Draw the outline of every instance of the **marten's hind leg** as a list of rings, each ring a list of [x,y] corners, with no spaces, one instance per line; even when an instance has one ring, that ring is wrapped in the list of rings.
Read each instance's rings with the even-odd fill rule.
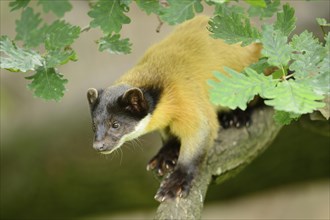
[[[251,122],[251,116],[250,118],[251,112],[252,111],[248,110],[245,111],[238,109],[234,110],[233,110],[226,112],[219,112],[218,115],[218,120],[220,125],[225,129],[232,127],[240,128],[243,127],[249,126]]]
[[[163,146],[159,151],[149,162],[147,166],[147,170],[154,170],[158,176],[162,176],[173,171],[177,163],[178,158],[180,149],[180,142],[178,138],[172,135],[168,134],[166,135],[162,135],[163,142]]]

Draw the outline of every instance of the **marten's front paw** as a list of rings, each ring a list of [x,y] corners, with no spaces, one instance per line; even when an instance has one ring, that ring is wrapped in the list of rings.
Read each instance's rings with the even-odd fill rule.
[[[160,151],[159,153],[150,160],[147,166],[147,171],[151,170],[155,171],[158,176],[163,176],[164,174],[172,172],[178,160],[179,152],[172,151],[168,151],[164,152]]]
[[[147,170],[153,170],[155,171],[157,175],[162,176],[167,173],[169,173],[173,171],[177,162],[179,153],[179,148],[173,147],[171,148],[161,149],[149,162],[147,166]]]
[[[174,199],[178,197],[183,198],[187,196],[190,190],[192,183],[193,178],[193,174],[189,174],[185,172],[181,169],[177,169],[172,173],[166,178],[165,178],[161,184],[159,189],[156,194],[154,198],[158,201],[161,202],[165,201],[167,199]]]

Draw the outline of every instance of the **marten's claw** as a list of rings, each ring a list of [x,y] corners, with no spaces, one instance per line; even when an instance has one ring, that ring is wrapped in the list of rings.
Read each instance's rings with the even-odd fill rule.
[[[153,157],[149,162],[147,166],[147,170],[149,171],[151,170],[155,170],[157,175],[162,176],[167,173],[169,173],[173,171],[176,165],[178,158],[178,150],[169,149],[167,150],[162,150],[158,152],[158,154]]]
[[[177,158],[170,159],[165,157],[164,155],[157,155],[152,159],[151,159],[147,166],[147,169],[148,171],[155,170],[157,175],[162,176],[167,173],[168,173],[172,172],[175,167],[177,160]]]
[[[154,198],[158,201],[162,202],[168,199],[182,198],[186,197],[189,193],[191,187],[193,176],[192,174],[188,174],[184,172],[180,169],[176,169],[173,173],[169,174],[169,176],[164,179],[161,185]]]

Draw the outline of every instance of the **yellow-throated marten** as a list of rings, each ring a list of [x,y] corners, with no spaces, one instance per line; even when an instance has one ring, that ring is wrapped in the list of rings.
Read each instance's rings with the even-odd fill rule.
[[[205,16],[199,16],[180,25],[174,32],[161,42],[151,47],[134,67],[120,78],[114,85],[101,90],[89,89],[87,93],[91,111],[95,135],[93,147],[101,153],[108,154],[119,148],[123,143],[155,130],[160,131],[164,145],[155,157],[149,162],[148,169],[155,169],[159,175],[169,173],[162,183],[155,197],[159,202],[169,198],[184,197],[188,194],[200,160],[212,145],[216,137],[219,126],[217,115],[219,107],[213,105],[209,99],[209,88],[206,80],[213,78],[212,71],[216,70],[224,72],[222,67],[226,66],[239,71],[257,61],[260,55],[261,45],[255,44],[244,47],[237,45],[228,45],[221,40],[212,38],[207,28],[209,18]]]

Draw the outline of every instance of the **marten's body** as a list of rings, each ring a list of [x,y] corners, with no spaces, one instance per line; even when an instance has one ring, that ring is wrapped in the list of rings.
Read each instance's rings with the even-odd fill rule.
[[[156,196],[159,201],[178,196],[184,196],[188,193],[197,168],[198,162],[212,145],[219,128],[217,117],[219,107],[212,105],[209,99],[209,88],[206,81],[213,78],[212,72],[216,70],[224,72],[222,67],[226,66],[239,71],[257,61],[260,55],[261,46],[256,44],[245,47],[238,45],[229,45],[220,40],[212,39],[207,29],[208,17],[199,16],[179,26],[171,35],[161,42],[151,47],[136,66],[118,80],[115,85],[100,91],[91,88],[88,93],[96,133],[94,147],[104,153],[108,153],[119,147],[126,141],[155,130],[161,130],[164,146],[161,153],[166,155],[166,149],[181,148],[178,160],[171,163],[166,162],[164,156],[157,156],[149,163],[149,168],[158,170],[161,175],[165,169],[175,168],[164,181]]]

